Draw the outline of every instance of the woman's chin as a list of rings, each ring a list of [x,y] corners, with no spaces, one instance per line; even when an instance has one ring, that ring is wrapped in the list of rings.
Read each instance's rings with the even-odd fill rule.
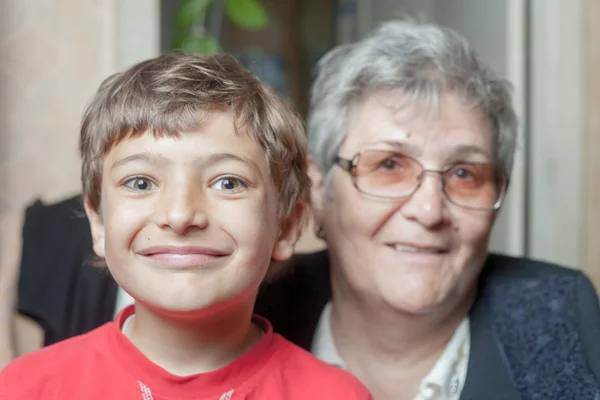
[[[441,308],[442,304],[436,302],[430,301],[423,299],[423,301],[403,301],[405,302],[397,301],[391,305],[394,309],[401,313],[411,315],[418,316],[422,316],[430,314]]]
[[[446,296],[438,290],[433,290],[430,288],[422,288],[417,286],[403,290],[398,290],[398,288],[381,288],[380,293],[384,302],[391,308],[397,312],[412,315],[424,315],[429,314],[444,307],[447,302],[448,295]]]

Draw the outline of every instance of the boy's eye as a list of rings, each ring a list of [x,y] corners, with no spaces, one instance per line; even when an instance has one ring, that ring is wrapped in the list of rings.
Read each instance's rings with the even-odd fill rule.
[[[155,183],[148,178],[144,177],[134,177],[124,181],[123,185],[130,189],[134,191],[141,192],[146,192],[155,189],[156,187]]]
[[[211,188],[228,193],[236,193],[244,190],[247,186],[246,182],[239,178],[234,177],[230,176],[225,176],[227,177],[222,177],[216,180],[211,186]]]

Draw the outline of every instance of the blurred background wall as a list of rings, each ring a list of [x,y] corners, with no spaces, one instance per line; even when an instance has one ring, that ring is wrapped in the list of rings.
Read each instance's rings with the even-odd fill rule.
[[[259,32],[245,32],[225,21],[221,41],[223,48],[236,54],[247,66],[295,101],[301,110],[305,111],[312,66],[321,54],[337,43],[355,40],[384,20],[404,15],[431,20],[455,29],[466,35],[482,57],[515,84],[515,104],[522,120],[516,163],[507,202],[494,231],[491,247],[494,251],[537,258],[584,269],[600,286],[600,179],[595,176],[600,166],[600,77],[600,50],[594,44],[600,40],[600,28],[592,22],[600,17],[600,1],[594,0],[260,0],[269,15],[269,27]],[[79,192],[78,127],[83,109],[101,80],[109,74],[141,60],[171,50],[177,37],[172,24],[182,0],[1,0],[0,5],[0,263],[15,262],[21,214],[25,206],[38,198],[52,202]],[[298,249],[305,251],[322,246],[308,231]]]
[[[151,0],[36,0],[30,1],[2,0],[0,4],[0,267],[18,262],[20,255],[19,237],[24,208],[38,198],[48,202],[57,201],[79,193],[79,157],[77,149],[79,124],[84,108],[101,81],[110,74],[132,63],[159,54],[159,2]],[[0,274],[0,297],[4,296],[9,278]]]

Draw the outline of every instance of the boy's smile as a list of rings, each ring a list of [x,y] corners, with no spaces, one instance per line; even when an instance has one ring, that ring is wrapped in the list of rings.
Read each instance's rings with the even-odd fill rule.
[[[118,283],[138,301],[149,307],[171,312],[190,312],[202,310],[239,298],[252,299],[273,258],[284,259],[291,256],[295,239],[283,233],[277,211],[277,195],[263,149],[243,130],[235,131],[232,114],[227,112],[213,112],[196,130],[177,137],[154,137],[150,132],[126,139],[114,146],[103,160],[101,213],[90,212],[95,253],[105,258],[110,271]]]
[[[215,247],[175,245],[168,245],[166,246],[152,246],[137,252],[142,256],[155,261],[158,267],[162,267],[184,269],[215,266],[216,263],[230,254]]]

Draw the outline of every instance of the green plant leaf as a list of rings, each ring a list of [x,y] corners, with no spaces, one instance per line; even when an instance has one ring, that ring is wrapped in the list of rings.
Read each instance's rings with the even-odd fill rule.
[[[188,35],[184,33],[180,33],[174,42],[173,47],[174,50],[179,50],[183,49],[183,45],[185,41],[188,37]]]
[[[220,47],[218,41],[214,37],[210,36],[191,36],[184,39],[182,46],[182,50],[186,53],[215,54],[220,52]]]
[[[203,23],[203,17],[212,1],[213,0],[186,0],[182,6],[178,9],[175,19],[175,26],[178,30],[182,31],[186,30],[199,21]]]
[[[268,19],[266,11],[262,5],[256,0],[227,0],[226,7],[226,13],[233,22],[242,28],[249,30],[260,30],[266,28],[268,24]]]

